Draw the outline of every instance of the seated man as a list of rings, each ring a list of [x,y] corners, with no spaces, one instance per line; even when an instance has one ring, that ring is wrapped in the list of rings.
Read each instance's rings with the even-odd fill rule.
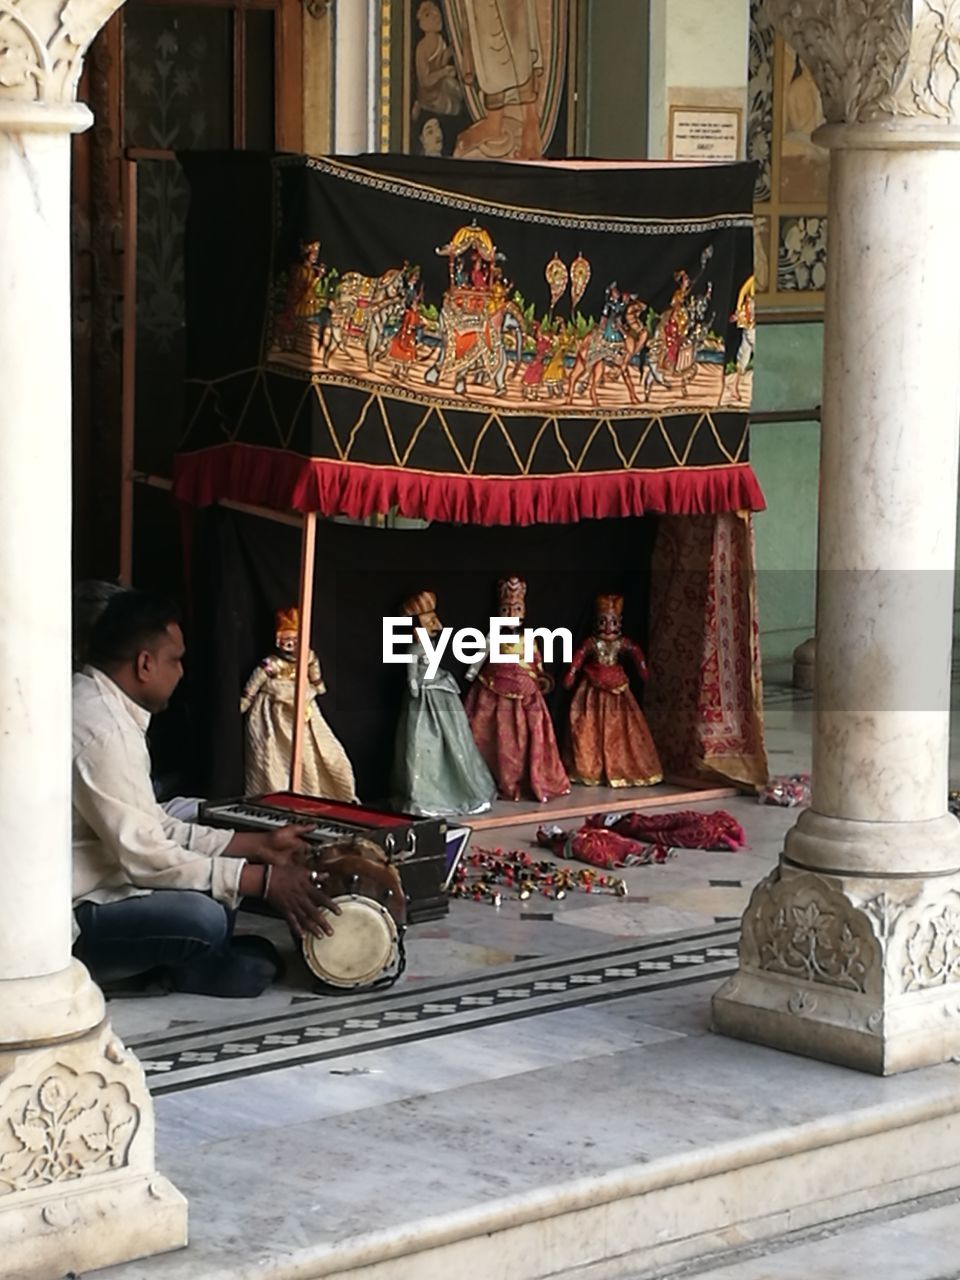
[[[232,938],[234,917],[241,897],[265,898],[285,916],[297,936],[333,932],[322,908],[339,911],[319,886],[327,877],[296,862],[308,849],[300,828],[291,825],[269,833],[237,833],[180,821],[157,804],[152,790],[146,732],[152,714],[164,709],[181,678],[184,641],[174,607],[144,592],[124,591],[113,595],[91,631],[84,669],[73,676],[73,899],[79,935],[74,950],[99,982],[109,983],[159,970],[175,990],[223,996],[259,995],[277,973],[275,953],[265,939]]]

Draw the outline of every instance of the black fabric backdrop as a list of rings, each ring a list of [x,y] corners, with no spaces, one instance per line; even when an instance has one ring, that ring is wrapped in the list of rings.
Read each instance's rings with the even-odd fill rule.
[[[606,286],[615,280],[662,312],[676,288],[675,271],[681,267],[697,278],[704,249],[714,253],[704,277],[712,286],[713,325],[725,341],[721,363],[735,361],[742,334],[729,318],[740,287],[752,271],[751,206],[755,165],[582,170],[382,155],[337,159],[233,153],[183,153],[180,157],[192,191],[186,238],[187,423],[182,455],[231,442],[339,462],[324,413],[303,386],[312,379],[322,386],[331,418],[345,440],[351,426],[351,465],[389,468],[396,459],[377,415],[364,416],[367,384],[339,385],[336,370],[277,368],[267,357],[278,273],[297,260],[300,242],[317,238],[326,265],[375,276],[406,261],[420,265],[427,300],[438,304],[448,283],[448,261],[434,250],[477,215],[506,255],[506,271],[539,313],[547,310],[548,290],[542,274],[552,252],[570,262],[581,250],[592,262],[592,277],[578,309],[595,318],[601,314]],[[658,430],[643,434],[652,410],[643,403],[627,408],[622,440],[643,442],[626,468],[610,433],[592,431],[596,410],[546,402],[505,418],[513,449],[500,431],[483,432],[471,475],[517,476],[515,452],[526,458],[537,439],[527,476],[568,474],[570,462],[551,431],[541,436],[542,422],[558,415],[574,456],[590,441],[580,473],[675,468],[678,453],[688,474],[749,459],[748,445],[742,443],[747,408],[691,402],[689,412],[672,412],[663,420],[671,448]],[[460,474],[463,469],[436,421],[420,432],[404,467],[434,475]],[[390,403],[391,432],[403,449],[432,400],[412,385],[382,388]],[[490,409],[454,396],[449,413],[453,428],[469,445]],[[405,183],[443,191],[435,200],[407,198]],[[266,498],[251,492],[206,493],[204,501],[226,496],[262,504]],[[705,408],[711,410],[715,431],[692,431]],[[504,216],[506,207],[532,211],[522,219]],[[180,495],[197,501],[192,481]],[[245,483],[256,487],[256,467]]]
[[[591,629],[596,594],[613,590],[625,595],[624,630],[646,648],[650,560],[656,529],[656,517],[585,521],[573,526],[533,526],[521,529],[433,525],[424,529],[381,529],[323,521],[318,522],[313,637],[328,690],[319,705],[354,763],[361,799],[372,803],[385,794],[406,667],[382,664],[382,616],[399,614],[403,598],[425,588],[437,592],[439,618],[446,626],[487,628],[497,610],[496,581],[514,572],[528,580],[527,621],[530,626],[570,627],[576,646]],[[296,528],[219,507],[198,512],[193,555],[193,610],[188,632],[187,687],[196,756],[194,784],[206,795],[221,797],[243,793],[243,721],[239,711],[240,692],[255,665],[273,649],[274,610],[297,602],[301,535]],[[557,728],[563,725],[570,695],[558,687],[549,700]],[[463,683],[463,666],[448,657],[444,663]],[[558,662],[550,670],[559,681],[564,666]]]

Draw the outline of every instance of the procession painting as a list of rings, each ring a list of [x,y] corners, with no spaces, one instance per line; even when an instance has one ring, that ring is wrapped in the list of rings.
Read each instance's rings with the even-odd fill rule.
[[[316,379],[368,388],[376,384],[406,398],[517,411],[595,412],[632,414],[698,407],[747,407],[751,400],[755,324],[753,275],[741,283],[733,314],[717,314],[710,272],[713,250],[705,247],[695,268],[674,270],[669,304],[659,310],[624,283],[606,281],[599,315],[584,314],[579,305],[594,273],[590,261],[580,253],[568,263],[555,254],[544,263],[542,292],[529,299],[511,282],[506,261],[487,229],[474,222],[459,227],[434,252],[447,262],[446,287],[440,297],[427,297],[420,266],[406,261],[372,277],[325,263],[320,240],[299,243],[297,258],[276,273],[266,362]],[[726,359],[726,333],[730,324],[740,333],[734,359]]]

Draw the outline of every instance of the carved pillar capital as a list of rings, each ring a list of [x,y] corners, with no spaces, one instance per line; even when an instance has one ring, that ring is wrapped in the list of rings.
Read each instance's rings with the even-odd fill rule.
[[[868,125],[895,129],[960,127],[960,0],[765,0],[771,20],[807,64],[820,89],[828,125]]]
[[[89,122],[89,113],[68,110],[75,103],[84,55],[95,35],[121,4],[121,0],[49,0],[0,0],[0,127],[26,127],[32,117],[39,121],[45,113],[50,121],[49,127],[65,129],[85,128]],[[30,106],[45,108],[44,113],[28,111]]]

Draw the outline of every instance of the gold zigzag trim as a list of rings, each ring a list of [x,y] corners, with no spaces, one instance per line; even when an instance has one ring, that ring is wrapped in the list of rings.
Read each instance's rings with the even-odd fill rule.
[[[340,461],[346,461],[345,456],[333,423],[324,397],[322,388],[320,384],[314,383],[313,386],[316,398],[319,404],[333,445]]]
[[[370,471],[407,473],[440,480],[451,473],[420,467],[403,466],[365,461],[358,462],[348,459],[328,458],[304,454],[302,460],[321,465],[356,467]],[[741,462],[726,463],[708,462],[689,466],[631,467],[626,470],[632,475],[661,475],[670,473],[699,472],[717,472],[725,470],[740,469],[748,464]],[[289,454],[289,451],[266,445],[247,444],[239,441],[234,447],[226,444],[209,446],[193,451],[197,455],[211,453],[227,446],[267,453]],[[523,478],[514,473],[484,472],[478,478],[482,480],[515,481]],[[615,469],[606,468],[586,473],[592,478],[613,477],[625,474],[623,467]],[[571,472],[539,472],[532,478],[537,481],[569,478]],[[465,472],[467,478],[473,473]]]
[[[427,405],[405,447],[401,447],[390,418],[391,398],[371,391],[349,431],[346,442],[342,443],[324,394],[325,385],[314,380],[305,387],[286,434],[281,429],[267,380],[259,370],[247,395],[233,433],[224,431],[229,442],[236,443],[260,382],[281,449],[288,449],[299,413],[312,390],[319,407],[338,462],[348,463],[372,405],[376,404],[387,444],[396,468],[418,472],[407,464],[432,415],[464,474],[475,475],[482,443],[490,430],[496,426],[516,465],[516,476],[530,477],[541,442],[548,433],[556,441],[569,467],[565,474],[581,474],[598,434],[605,429],[624,471],[631,471],[651,432],[657,428],[677,469],[686,469],[696,439],[706,424],[717,448],[729,465],[740,465],[748,438],[750,422],[745,418],[739,442],[733,452],[725,445],[711,411],[701,411],[679,452],[667,430],[664,413],[651,415],[628,454],[621,439],[622,421],[605,415],[597,418],[575,456],[565,436],[559,415],[544,416],[523,458],[501,414],[495,408],[488,412],[466,457],[442,406]],[[206,384],[179,446],[183,447],[209,396],[218,396],[214,382]],[[668,468],[638,468],[652,472],[672,469]],[[576,418],[578,427],[584,418]]]

